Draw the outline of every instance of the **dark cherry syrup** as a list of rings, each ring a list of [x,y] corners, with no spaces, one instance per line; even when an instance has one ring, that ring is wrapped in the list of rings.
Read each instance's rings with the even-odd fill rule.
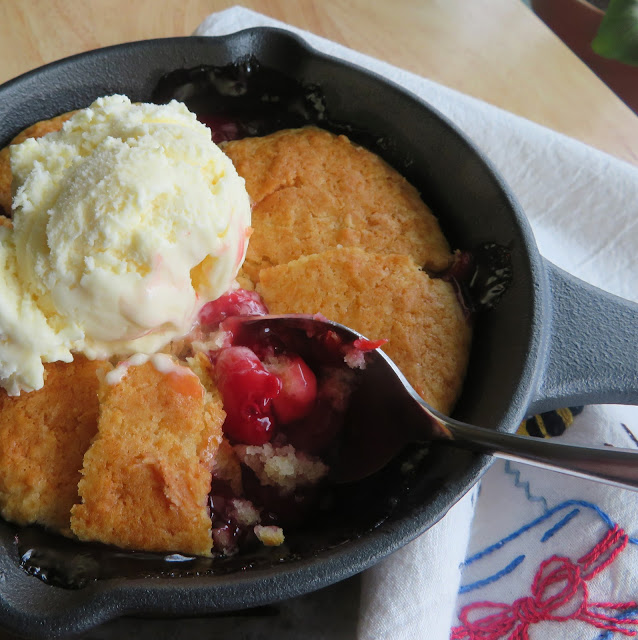
[[[299,127],[312,123],[319,124],[327,120],[325,101],[322,91],[316,85],[300,83],[281,73],[262,66],[255,57],[250,56],[233,65],[223,66],[204,66],[173,71],[160,79],[152,95],[152,102],[165,103],[174,99],[185,103],[190,110],[197,114],[199,119],[210,127],[216,142],[237,139],[250,136],[265,135],[284,128]]]
[[[454,256],[453,262],[445,272],[437,274],[431,274],[432,277],[439,277],[454,284],[458,297],[468,317],[471,318],[474,314],[493,309],[498,303],[511,284],[513,276],[511,254],[508,248],[494,243],[485,243],[469,251],[458,251]]]

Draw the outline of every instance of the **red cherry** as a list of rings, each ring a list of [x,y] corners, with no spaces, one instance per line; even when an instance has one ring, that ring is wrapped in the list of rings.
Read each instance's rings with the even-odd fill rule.
[[[232,140],[239,138],[239,126],[235,121],[230,118],[218,115],[198,115],[199,121],[206,125],[211,131],[212,140],[216,143]]]
[[[370,351],[379,348],[387,343],[389,339],[381,339],[372,341],[364,338],[359,338],[361,339],[357,339],[353,342],[353,346],[357,349],[361,351]]]
[[[199,314],[199,320],[202,325],[210,327],[219,325],[222,321],[229,317],[234,316],[264,315],[269,312],[263,301],[257,292],[244,289],[238,289],[224,295],[219,298],[204,305]]]
[[[459,282],[469,283],[476,268],[475,258],[471,252],[467,251],[456,251],[452,263],[443,275],[443,280],[448,280],[453,279]]]
[[[281,393],[273,399],[273,406],[276,417],[281,424],[286,424],[304,418],[309,415],[315,404],[317,393],[317,383],[315,375],[302,358],[297,355],[281,355],[268,360],[265,366],[268,371],[278,376],[282,384]]]
[[[226,436],[233,442],[254,445],[264,444],[271,439],[275,426],[271,402],[280,394],[282,384],[279,377],[267,371],[257,356],[247,347],[228,347],[217,352],[214,357],[214,371],[218,387],[222,395],[224,409],[227,415],[223,428]]]

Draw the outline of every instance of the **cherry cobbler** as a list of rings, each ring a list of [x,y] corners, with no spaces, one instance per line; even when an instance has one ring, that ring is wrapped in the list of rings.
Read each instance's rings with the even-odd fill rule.
[[[279,131],[271,135],[227,141],[221,145],[243,178],[252,201],[253,233],[236,288],[203,307],[193,331],[152,356],[136,354],[118,361],[91,361],[79,355],[71,362],[46,364],[44,388],[12,398],[0,390],[0,511],[5,519],[20,524],[38,524],[67,536],[137,550],[232,555],[249,545],[281,545],[287,530],[301,525],[329,482],[331,455],[344,425],[353,369],[364,364],[366,349],[382,347],[393,358],[419,393],[437,409],[449,413],[460,391],[468,358],[472,330],[453,282],[443,276],[455,259],[435,217],[406,180],[376,155],[342,137],[314,127]],[[241,318],[268,313],[320,314],[355,329],[372,340],[345,346],[327,332],[319,352],[309,352],[290,335],[253,331]],[[0,154],[0,222],[10,226],[11,174],[5,149]],[[38,136],[60,127],[63,117],[35,125],[22,136]]]

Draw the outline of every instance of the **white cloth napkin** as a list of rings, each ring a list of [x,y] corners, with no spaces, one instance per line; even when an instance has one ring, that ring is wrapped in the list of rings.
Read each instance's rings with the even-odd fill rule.
[[[479,499],[475,490],[459,502],[441,522],[413,542],[363,575],[358,632],[359,639],[446,639],[452,627],[458,627],[461,608],[478,601],[490,601],[503,606],[477,608],[468,616],[472,622],[498,612],[516,623],[475,635],[456,628],[456,638],[494,640],[528,628],[530,638],[608,638],[605,623],[592,614],[587,620],[572,619],[577,611],[590,611],[583,603],[584,587],[588,588],[588,602],[603,601],[613,604],[638,599],[638,515],[638,494],[519,465],[495,463],[482,480]],[[638,301],[638,170],[603,153],[509,113],[418,76],[239,6],[207,17],[194,34],[220,35],[255,26],[274,26],[294,31],[318,50],[350,61],[387,77],[429,102],[457,125],[486,154],[511,187],[530,220],[541,252],[556,264],[599,287]],[[629,433],[638,434],[638,410],[633,407],[588,407],[565,434],[565,440],[630,447],[638,446]],[[550,607],[541,612],[528,600],[511,609],[515,600],[532,595],[532,583],[543,561],[554,555],[568,558],[581,575],[597,573],[578,583],[560,573],[544,593],[545,597],[567,584],[575,591],[560,610]],[[626,546],[605,569],[595,572],[601,560],[576,562],[600,541],[617,522],[629,536]],[[631,617],[627,612],[609,608],[605,615]],[[615,548],[625,540],[620,533]],[[606,558],[612,552],[598,548]],[[567,618],[548,621],[548,616]]]

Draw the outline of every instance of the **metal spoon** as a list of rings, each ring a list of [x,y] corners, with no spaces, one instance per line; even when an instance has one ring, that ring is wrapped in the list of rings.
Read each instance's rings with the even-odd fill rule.
[[[520,436],[460,422],[442,414],[423,401],[390,358],[378,348],[365,353],[366,363],[365,369],[354,369],[357,378],[348,413],[338,460],[332,476],[339,482],[352,482],[365,478],[385,466],[407,443],[442,441],[460,447],[491,454],[496,457],[517,461],[638,491],[638,450],[570,445],[531,437]],[[308,344],[325,336],[328,331],[334,332],[347,344],[364,337],[352,329],[316,316],[290,315],[271,315],[241,318],[241,324],[263,331],[293,335],[297,344]]]

